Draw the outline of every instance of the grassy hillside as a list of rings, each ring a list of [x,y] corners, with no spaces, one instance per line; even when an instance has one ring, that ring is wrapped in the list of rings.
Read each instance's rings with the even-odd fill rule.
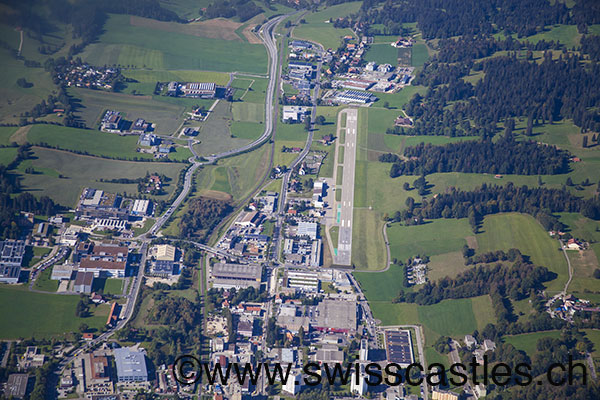
[[[123,15],[111,15],[105,25],[104,32],[97,43],[88,46],[81,57],[95,65],[117,65],[160,70],[177,69],[191,70],[195,69],[213,71],[240,71],[258,73],[265,73],[267,62],[266,50],[262,44],[251,44],[243,41],[216,39],[160,29],[153,29],[153,20],[147,20],[145,26],[131,24],[131,17]],[[245,57],[231,57],[232,54],[243,54]]]

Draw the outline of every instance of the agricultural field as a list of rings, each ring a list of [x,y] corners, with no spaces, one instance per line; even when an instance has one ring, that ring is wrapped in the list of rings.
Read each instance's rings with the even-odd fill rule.
[[[128,193],[133,194],[137,193],[137,184],[120,184],[103,182],[99,179],[136,178],[144,177],[147,172],[157,172],[165,175],[171,179],[164,188],[167,193],[156,198],[166,199],[175,189],[179,173],[186,165],[178,163],[137,162],[110,160],[87,156],[83,156],[63,151],[34,147],[33,152],[34,157],[21,163],[18,170],[22,179],[21,185],[25,191],[30,191],[38,195],[47,195],[60,204],[69,207],[74,207],[81,191],[85,187],[91,186],[111,192]],[[23,171],[29,166],[33,167],[36,172],[32,174],[27,174]]]
[[[75,115],[81,118],[90,129],[98,129],[102,117],[106,110],[115,110],[121,112],[124,118],[130,121],[134,121],[138,118],[142,118],[152,123],[156,124],[155,132],[159,134],[165,134],[170,135],[176,132],[183,122],[185,117],[185,107],[180,105],[172,104],[162,101],[156,100],[150,96],[138,96],[123,94],[74,88],[69,90],[69,93],[81,101],[83,107],[77,109]]]
[[[392,264],[388,270],[384,272],[362,272],[358,271],[353,273],[354,276],[360,284],[362,291],[370,302],[386,301],[391,302],[398,294],[400,289],[407,291],[403,286],[404,268],[398,265]]]
[[[33,287],[35,290],[39,290],[49,292],[56,292],[59,286],[59,281],[53,280],[50,279],[52,272],[52,268],[50,267],[42,271],[37,278],[35,282]]]
[[[229,27],[223,31],[211,26],[200,26],[203,23],[182,25],[174,22],[162,22],[144,18],[121,15],[111,15],[104,27],[104,33],[97,42],[86,47],[81,57],[94,65],[116,65],[156,70],[170,70],[174,69],[191,70],[195,69],[221,72],[241,71],[253,73],[265,73],[267,62],[266,50],[262,44],[251,44],[244,41]],[[232,54],[244,54],[244,58],[228,56]]]
[[[42,143],[62,149],[89,153],[87,154],[104,157],[132,159],[135,158],[153,160],[154,156],[152,154],[140,153],[136,151],[138,139],[137,135],[120,136],[120,135],[93,130],[79,129],[53,125],[34,125],[27,133],[27,141],[33,145]],[[191,152],[186,147],[175,147],[173,152],[169,154],[169,158],[173,160],[186,160],[191,156]]]
[[[232,122],[233,118],[232,108],[234,103],[230,103],[226,101],[219,101],[214,108],[206,122],[202,123],[199,134],[194,138],[200,142],[194,146],[197,153],[203,155],[207,155],[219,153],[239,147],[250,142],[252,138],[256,133],[256,127],[250,127],[245,123],[241,126],[239,122]],[[230,126],[235,128],[232,132]],[[261,136],[258,133],[257,137]]]
[[[0,127],[0,145],[10,145],[12,141],[11,139],[12,135],[16,132],[18,128],[16,127]]]
[[[473,298],[446,300],[433,305],[424,306],[408,303],[395,303],[369,300],[375,318],[381,320],[383,325],[419,324],[423,326],[426,339],[426,346],[431,346],[439,336],[445,335],[457,338],[471,333],[476,329],[481,330],[489,323],[495,322],[491,301],[488,295]]]
[[[385,63],[390,64],[395,67],[398,63],[398,49],[391,46],[389,42],[385,43],[377,44],[372,44],[369,49],[366,53],[364,57],[365,61],[369,62],[373,61],[379,64],[383,64]]]
[[[476,235],[477,243],[477,252],[482,253],[495,250],[507,250],[511,248],[517,248],[525,255],[529,256],[534,264],[544,266],[559,276],[555,280],[546,283],[549,292],[561,291],[568,278],[567,264],[557,240],[550,238],[548,234],[534,218],[529,215],[514,213],[486,216],[480,233]]]
[[[235,203],[243,199],[256,189],[257,184],[267,171],[270,151],[270,146],[264,145],[257,149],[234,157],[220,160],[217,165],[209,165],[198,170],[194,180],[193,195],[200,195],[225,200],[230,200]],[[166,235],[175,236],[179,235],[178,222],[186,212],[186,207],[182,206],[177,211],[167,227],[163,230]]]
[[[467,219],[441,219],[432,221],[422,225],[410,226],[405,226],[398,224],[393,224],[387,229],[387,233],[392,257],[405,262],[410,257],[421,255],[435,256],[462,250],[462,248],[467,242],[465,238],[473,235]]]
[[[516,348],[523,351],[531,356],[537,352],[536,344],[539,339],[548,337],[556,339],[561,336],[561,331],[544,331],[542,332],[538,332],[528,333],[516,335],[508,335],[503,337],[504,342],[512,344]]]
[[[134,82],[128,82],[126,88],[121,92],[129,94],[134,94],[153,95],[157,82],[168,82],[172,81],[183,82],[213,82],[217,85],[224,86],[228,83],[229,77],[228,73],[208,71],[186,70],[158,70],[136,69],[125,69],[121,71],[125,77],[136,81]],[[166,100],[157,96],[154,100]],[[195,101],[205,101],[201,99],[192,99]]]
[[[360,8],[362,2],[350,2],[329,7],[321,11],[309,14],[304,17],[306,23],[301,23],[293,29],[293,36],[302,39],[310,40],[322,44],[325,49],[331,48],[335,50],[339,47],[341,41],[344,36],[355,36],[350,29],[336,29],[328,22],[330,18],[334,18],[343,17],[355,12]]]
[[[16,157],[17,153],[17,148],[8,147],[6,148],[0,148],[0,165],[7,165],[11,163]]]
[[[13,55],[9,53],[8,49],[0,48],[0,70],[3,72],[0,75],[0,85],[3,94],[0,100],[0,121],[4,123],[19,123],[21,113],[29,111],[36,105],[47,98],[56,88],[49,74],[45,73],[43,68],[24,67],[23,61],[15,59]],[[16,82],[19,78],[23,78],[29,83],[33,85],[28,88],[20,87]],[[16,49],[18,46],[18,38],[16,43],[12,43]]]
[[[105,325],[110,306],[107,304],[90,306],[91,316],[84,318],[75,317],[75,311],[79,296],[60,295],[29,292],[25,288],[2,285],[0,289],[0,304],[18,304],[18,307],[4,307],[0,315],[0,339],[16,339],[24,337],[46,338],[72,332],[78,332],[80,324],[85,323],[92,329],[100,330]]]

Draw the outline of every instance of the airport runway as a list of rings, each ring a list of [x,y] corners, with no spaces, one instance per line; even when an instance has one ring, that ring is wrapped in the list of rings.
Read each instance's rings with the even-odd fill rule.
[[[342,110],[347,114],[346,123],[346,128],[344,148],[343,172],[342,173],[341,201],[337,202],[336,219],[339,226],[339,233],[337,251],[334,264],[347,266],[351,265],[352,243],[353,205],[356,154],[357,132],[357,121],[358,109],[348,109]]]

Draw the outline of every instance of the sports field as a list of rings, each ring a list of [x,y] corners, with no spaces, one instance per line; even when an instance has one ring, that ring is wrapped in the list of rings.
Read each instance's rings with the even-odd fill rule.
[[[80,57],[95,65],[107,65],[134,66],[138,68],[161,70],[179,69],[190,70],[223,71],[223,72],[240,71],[265,74],[267,65],[266,50],[262,44],[251,44],[242,40],[229,40],[205,37],[188,30],[188,27],[173,23],[161,23],[156,21],[122,15],[111,15],[98,42],[88,45]],[[243,57],[231,57],[232,54],[243,54]]]
[[[13,287],[5,285],[0,285],[0,303],[6,305],[13,305],[9,307],[3,307],[0,313],[0,339],[13,339],[33,337],[37,339],[72,332],[78,332],[80,324],[84,323],[93,329],[100,329],[105,325],[110,306],[106,304],[95,306],[90,306],[93,315],[85,318],[79,318],[74,315],[79,296],[48,294],[30,292],[22,287]]]
[[[354,36],[350,29],[335,29],[332,24],[327,22],[331,18],[343,17],[358,11],[362,3],[360,2],[350,2],[329,7],[319,12],[309,14],[304,17],[306,24],[300,24],[294,28],[293,35],[298,38],[310,40],[322,44],[325,49],[331,48],[335,50],[341,43],[342,38],[347,35]]]
[[[34,147],[34,159],[23,161],[18,169],[21,173],[23,189],[39,195],[47,195],[63,206],[74,207],[82,188],[90,186],[113,192],[126,192],[132,194],[137,193],[137,185],[100,182],[99,179],[136,178],[144,177],[147,172],[156,172],[167,175],[171,180],[164,188],[167,194],[156,197],[165,199],[174,191],[180,170],[186,165],[178,163],[134,162],[110,160],[86,156],[82,156],[67,152]],[[25,174],[24,170],[27,166],[32,166],[35,170],[36,174]]]

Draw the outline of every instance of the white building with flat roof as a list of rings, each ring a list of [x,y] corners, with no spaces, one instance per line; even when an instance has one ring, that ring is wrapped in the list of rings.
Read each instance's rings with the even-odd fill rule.
[[[137,216],[143,216],[148,215],[148,212],[150,208],[150,200],[146,199],[136,199],[133,204],[131,211],[131,214]]]
[[[317,239],[317,230],[318,228],[317,223],[313,222],[303,222],[303,221],[298,223],[297,232],[297,236],[308,236],[309,238],[314,240]]]
[[[144,352],[133,350],[129,348],[118,348],[114,350],[114,355],[117,371],[118,382],[128,383],[129,382],[144,382],[148,381],[148,374],[147,372],[145,356]]]

